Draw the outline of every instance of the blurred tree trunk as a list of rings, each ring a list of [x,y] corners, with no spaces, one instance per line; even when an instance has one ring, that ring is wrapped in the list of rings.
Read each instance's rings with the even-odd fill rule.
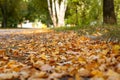
[[[116,24],[117,23],[114,9],[114,0],[103,0],[103,23],[106,24]]]
[[[0,4],[1,11],[2,15],[2,28],[8,27],[7,26],[7,0],[3,0],[5,1],[1,1]]]
[[[7,17],[5,7],[1,7],[2,17],[2,28],[8,27],[7,26]]]
[[[53,26],[57,26],[56,19],[56,15],[55,12],[56,14],[55,9],[55,4],[54,0],[52,0],[52,4],[51,6],[51,1],[49,0],[47,0],[49,13],[50,13],[50,16],[52,20],[53,24]]]
[[[64,18],[65,18],[65,14],[67,6],[67,0],[60,0],[62,1],[56,0],[54,0],[50,1],[52,0],[47,0],[48,5],[48,9],[53,23],[54,27],[60,27],[65,25]]]
[[[56,3],[56,9],[58,22],[58,26],[57,24],[58,27],[65,26],[65,21],[64,21],[66,9],[67,7],[67,0],[63,0],[60,2],[57,0],[56,0],[55,5]]]

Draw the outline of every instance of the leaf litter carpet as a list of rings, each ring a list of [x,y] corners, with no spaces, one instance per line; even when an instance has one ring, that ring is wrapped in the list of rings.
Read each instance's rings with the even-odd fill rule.
[[[111,42],[107,43],[103,41],[96,40],[92,40],[84,36],[79,36],[76,32],[72,31],[62,32],[49,31],[33,30],[28,30],[22,29],[24,30],[0,30],[0,80],[120,80],[120,44],[115,43]]]

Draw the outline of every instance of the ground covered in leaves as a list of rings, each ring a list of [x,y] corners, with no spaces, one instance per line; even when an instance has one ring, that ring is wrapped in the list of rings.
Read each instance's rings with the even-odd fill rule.
[[[96,40],[92,40],[89,38],[84,36],[78,35],[79,34],[73,31],[61,32],[48,31],[50,32],[42,32],[38,30],[24,30],[18,31],[12,30],[3,31],[1,29],[0,34],[0,80],[120,80],[120,44],[115,43],[111,42],[105,43],[107,42]]]

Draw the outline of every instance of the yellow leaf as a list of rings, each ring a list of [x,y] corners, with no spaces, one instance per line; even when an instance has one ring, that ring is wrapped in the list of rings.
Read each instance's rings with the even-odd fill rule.
[[[108,76],[108,80],[120,80],[120,74],[112,70],[107,70],[109,71],[105,74]]]
[[[76,75],[75,73],[75,80],[82,80],[82,79],[79,74],[78,72]]]
[[[13,71],[18,72],[19,72],[21,68],[20,68],[16,66],[14,69],[13,67]]]
[[[79,72],[79,75],[83,77],[87,77],[90,76],[90,71],[84,68],[80,68],[78,72]]]
[[[35,58],[34,54],[30,54],[30,61],[31,63],[35,63],[34,58],[35,60]]]
[[[45,54],[42,54],[41,57],[42,59],[47,60],[47,58]]]
[[[58,55],[59,53],[59,51],[54,51],[56,52],[52,52],[53,57],[54,55]]]
[[[93,70],[91,73],[93,76],[102,77],[103,75],[103,74],[101,71],[97,70]]]
[[[47,49],[43,47],[44,48],[41,48],[42,53],[43,52]]]
[[[81,35],[80,40],[83,41],[89,40],[87,37],[83,36],[82,37]]]
[[[16,62],[12,60],[9,62],[8,62],[7,66],[11,68],[12,66],[16,64]]]
[[[114,45],[112,48],[112,50],[114,54],[118,54],[120,51],[120,45]]]
[[[85,65],[86,69],[91,70],[98,67],[98,63],[90,63]]]
[[[85,62],[85,59],[81,57],[79,57],[78,60],[78,62],[83,63],[81,62]]]
[[[106,55],[109,51],[108,49],[105,50],[104,51],[103,49],[102,54]]]

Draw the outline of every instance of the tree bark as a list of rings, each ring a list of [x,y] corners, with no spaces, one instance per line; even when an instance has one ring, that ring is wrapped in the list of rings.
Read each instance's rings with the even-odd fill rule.
[[[116,24],[117,22],[114,9],[114,0],[103,0],[103,23],[106,24]]]
[[[2,28],[6,28],[7,26],[7,1],[6,0],[2,3],[4,4],[0,3],[0,5],[2,16]]]
[[[1,7],[2,17],[3,17],[2,20],[2,28],[8,27],[7,26],[7,18],[6,11],[2,8]]]
[[[49,0],[47,0],[48,4],[48,8],[52,21],[54,26],[56,27],[60,27],[65,25],[64,18],[65,18],[65,14],[67,6],[67,0],[60,0],[62,1],[56,0],[52,0],[52,2]],[[51,6],[51,4],[52,4],[52,5]]]
[[[51,20],[52,18],[53,26],[57,27],[55,26],[57,26],[56,18],[55,5],[54,0],[52,0],[52,6],[50,0],[47,0],[48,5],[48,9],[50,14]]]
[[[60,5],[59,12],[58,23],[58,27],[65,26],[64,17],[65,19],[65,14],[67,6],[67,0],[62,0]]]

